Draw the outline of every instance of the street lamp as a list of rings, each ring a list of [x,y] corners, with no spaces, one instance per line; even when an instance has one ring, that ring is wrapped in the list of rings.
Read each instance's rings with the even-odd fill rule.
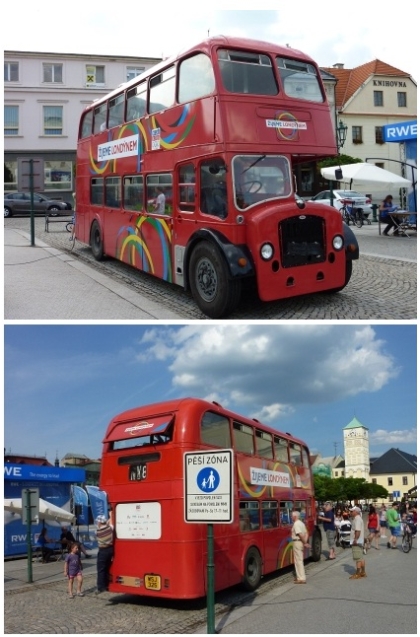
[[[336,140],[338,149],[342,148],[344,145],[346,140],[348,128],[347,126],[343,124],[342,120],[341,119],[336,129]]]

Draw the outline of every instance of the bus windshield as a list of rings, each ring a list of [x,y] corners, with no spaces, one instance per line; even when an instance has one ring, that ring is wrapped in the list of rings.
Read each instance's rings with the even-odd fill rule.
[[[291,171],[288,160],[284,156],[274,155],[241,155],[234,157],[233,162],[234,186],[236,206],[242,210],[250,207],[259,202],[281,197],[285,198],[291,195],[292,189]]]

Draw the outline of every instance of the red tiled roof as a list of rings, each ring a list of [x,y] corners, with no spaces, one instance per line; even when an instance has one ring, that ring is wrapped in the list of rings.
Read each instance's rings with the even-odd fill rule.
[[[343,69],[332,67],[322,67],[322,69],[335,77],[338,81],[336,87],[336,105],[338,110],[342,109],[346,103],[355,93],[371,76],[376,75],[393,77],[397,76],[410,77],[410,74],[377,59],[352,69]]]

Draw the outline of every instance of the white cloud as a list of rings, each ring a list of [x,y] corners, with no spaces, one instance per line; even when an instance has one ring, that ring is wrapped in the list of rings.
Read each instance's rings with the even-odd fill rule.
[[[372,445],[378,444],[394,445],[399,443],[408,444],[417,442],[417,430],[413,427],[412,429],[402,430],[393,430],[389,431],[384,429],[380,429],[369,433],[369,440]]]
[[[178,329],[169,327],[153,332],[153,338],[146,338],[141,341],[142,355],[158,359],[163,352],[171,374],[173,388],[190,395],[205,396],[217,396],[224,405],[241,405],[243,409],[252,409],[255,415],[268,422],[291,413],[293,405],[336,402],[359,393],[374,392],[382,388],[399,373],[392,358],[385,350],[385,344],[378,339],[373,328],[369,326],[293,325],[243,325],[219,324],[210,326],[191,325]]]

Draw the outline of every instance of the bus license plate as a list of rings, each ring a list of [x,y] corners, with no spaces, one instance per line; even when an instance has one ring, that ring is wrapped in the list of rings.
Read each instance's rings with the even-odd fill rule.
[[[147,574],[144,578],[145,588],[151,590],[161,590],[161,577],[158,575]]]

